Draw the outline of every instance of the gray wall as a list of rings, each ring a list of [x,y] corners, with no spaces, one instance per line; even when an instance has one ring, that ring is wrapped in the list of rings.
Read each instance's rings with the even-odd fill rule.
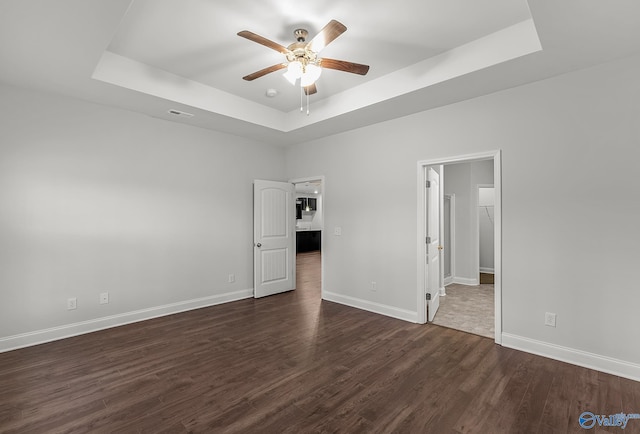
[[[252,184],[253,178],[284,179],[284,157],[282,149],[236,137],[52,95],[0,86],[0,246],[0,338],[121,314],[121,320],[126,321],[128,312],[253,289]],[[110,304],[98,305],[98,294],[103,291],[110,292]],[[67,311],[67,297],[77,297],[77,310]],[[228,274],[236,275],[235,283],[228,283]]]
[[[417,312],[417,185],[416,162],[498,149],[502,149],[503,332],[533,344],[542,343],[604,356],[639,364],[640,347],[634,344],[640,325],[640,291],[636,291],[640,211],[640,185],[636,180],[640,134],[640,87],[640,57],[636,56],[509,90],[291,147],[286,154],[290,178],[321,174],[326,176],[325,201],[325,289],[355,301]],[[557,312],[557,328],[544,326],[544,312]],[[377,292],[369,291],[369,281],[377,280]],[[335,226],[342,226],[342,237],[332,235]]]

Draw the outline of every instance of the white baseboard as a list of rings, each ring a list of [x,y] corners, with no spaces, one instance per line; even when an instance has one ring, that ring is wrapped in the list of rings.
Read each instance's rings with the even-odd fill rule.
[[[323,293],[323,299],[367,311],[395,318],[415,323],[417,323],[417,312],[402,309],[370,301],[325,291]]]
[[[16,335],[0,338],[0,352],[4,352],[88,333],[150,319],[196,309],[253,297],[253,288],[247,289],[164,305],[124,313],[60,326]]]
[[[633,363],[609,357],[544,342],[523,337],[506,333],[502,333],[502,346],[519,350],[557,360],[595,370],[615,375],[636,381],[640,381],[640,364]]]
[[[484,273],[491,274],[495,274],[495,272],[494,268],[479,267],[479,272]]]
[[[452,283],[460,284],[465,285],[471,286],[475,286],[479,285],[479,282],[477,278],[474,279],[470,278],[465,278],[455,277],[452,279]]]
[[[447,286],[453,283],[453,276],[449,276],[449,277],[444,278],[443,284],[445,285],[443,286]]]

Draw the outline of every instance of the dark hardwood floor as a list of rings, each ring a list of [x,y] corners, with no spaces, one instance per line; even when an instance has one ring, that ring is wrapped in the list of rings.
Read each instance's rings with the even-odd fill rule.
[[[433,325],[418,325],[319,300],[319,254],[309,253],[298,257],[298,290],[257,300],[250,299],[160,318],[15,351],[0,354],[0,433],[103,433],[182,433],[187,432],[272,433],[355,432],[378,433],[535,433],[622,432],[620,428],[583,430],[577,420],[583,410],[601,414],[640,413],[640,383],[501,347],[486,338]],[[625,432],[640,432],[640,420],[630,420]]]

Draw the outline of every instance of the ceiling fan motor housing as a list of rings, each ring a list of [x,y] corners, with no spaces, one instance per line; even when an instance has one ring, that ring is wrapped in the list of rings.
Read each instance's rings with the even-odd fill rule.
[[[297,41],[300,42],[305,42],[307,37],[308,37],[308,31],[305,29],[298,29],[294,30],[294,35]]]
[[[305,38],[307,34],[307,31],[303,29],[297,29],[294,33],[298,38],[298,42],[293,43],[287,47],[288,51],[286,56],[288,61],[291,62],[297,61],[301,63],[303,67],[309,64],[313,64],[317,63],[317,54],[309,49],[307,47],[307,43],[305,42]],[[305,36],[298,36],[302,33]]]

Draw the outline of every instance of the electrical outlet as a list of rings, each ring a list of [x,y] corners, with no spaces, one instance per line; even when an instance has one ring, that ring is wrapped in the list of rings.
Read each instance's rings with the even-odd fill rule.
[[[108,304],[109,302],[109,293],[107,292],[102,292],[104,293],[100,293],[99,303],[102,304]]]
[[[377,291],[377,283],[374,281],[372,281],[371,284],[371,291]]]
[[[233,274],[229,274],[228,277],[228,283],[232,283],[235,282],[235,275]]]
[[[556,327],[556,314],[554,313],[545,312],[545,325],[548,326],[552,327]]]
[[[74,297],[67,299],[67,309],[70,310],[75,310],[77,307],[77,299]]]
[[[340,227],[334,227],[334,235],[337,236],[341,236],[342,232],[342,228]]]

